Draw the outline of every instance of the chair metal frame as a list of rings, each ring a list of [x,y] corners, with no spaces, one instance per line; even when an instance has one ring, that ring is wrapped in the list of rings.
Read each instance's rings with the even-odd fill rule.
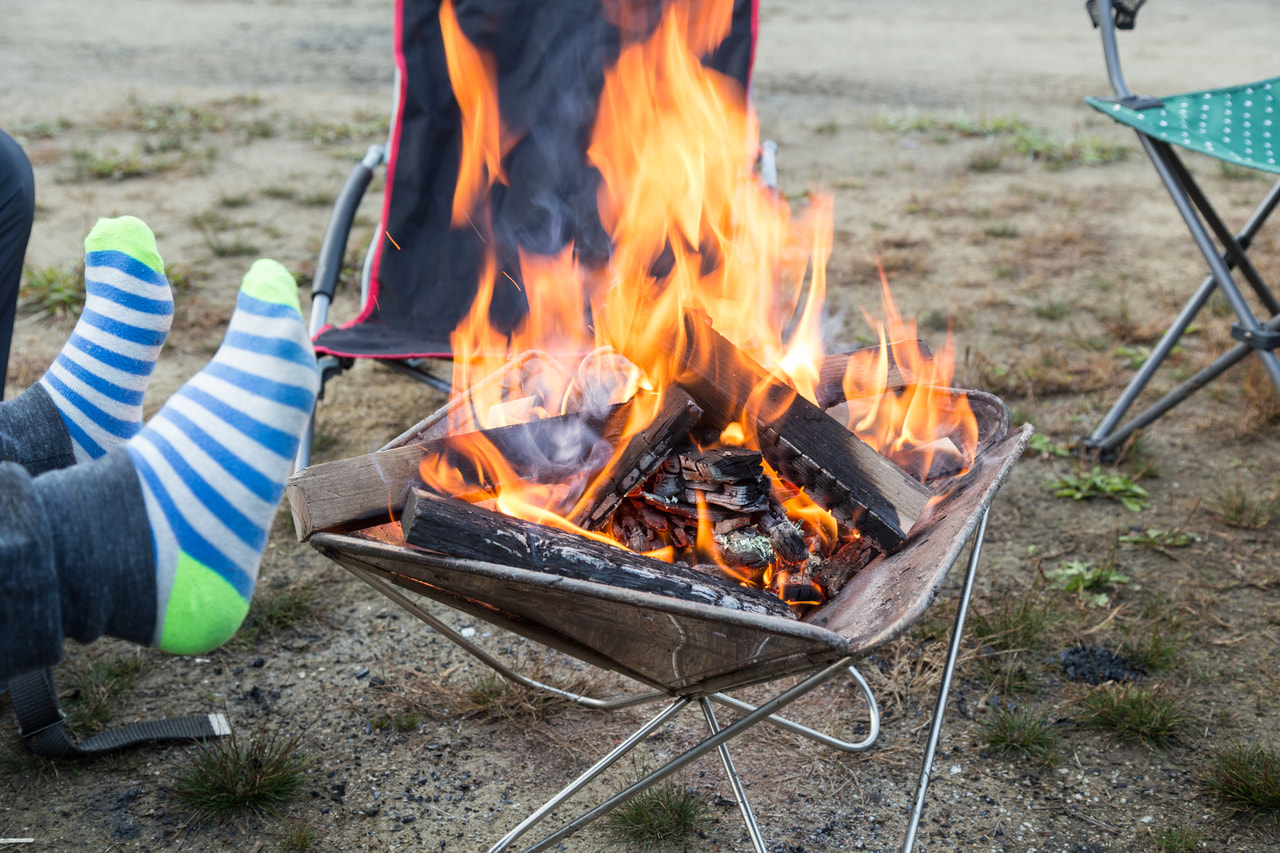
[[[1149,425],[1198,390],[1252,353],[1258,356],[1276,388],[1280,393],[1280,360],[1274,351],[1280,343],[1280,301],[1266,284],[1246,253],[1254,238],[1280,202],[1280,180],[1275,182],[1238,234],[1228,229],[1171,144],[1134,130],[1210,270],[1105,417],[1084,442],[1087,447],[1111,455],[1137,431]],[[1240,342],[1121,426],[1121,421],[1216,289],[1222,291],[1237,319],[1232,328],[1232,336]],[[1099,0],[1098,22],[1109,79],[1117,102],[1136,108],[1153,99],[1133,94],[1121,70],[1111,0]],[[1245,298],[1231,270],[1238,270],[1269,314],[1269,319],[1260,320]]]

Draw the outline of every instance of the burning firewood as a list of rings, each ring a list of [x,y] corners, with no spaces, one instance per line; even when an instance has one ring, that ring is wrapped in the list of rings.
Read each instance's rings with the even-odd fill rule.
[[[494,480],[496,473],[477,464],[488,450],[505,460],[509,480],[552,483],[591,474],[585,468],[595,441],[615,441],[626,419],[626,406],[618,406],[603,412],[601,417],[559,416],[488,430],[451,435],[411,445],[379,451],[364,456],[318,464],[299,471],[291,477],[287,488],[299,541],[305,541],[318,530],[349,530],[398,517],[409,488],[422,484],[422,467],[446,466],[458,481],[466,484],[466,491],[491,490],[503,484]],[[583,431],[590,441],[562,442],[565,430]]]
[[[405,541],[414,546],[451,557],[484,561],[662,595],[675,595],[686,600],[755,613],[794,618],[790,609],[779,599],[762,591],[740,586],[717,572],[706,573],[681,565],[668,563],[559,529],[503,515],[461,501],[439,498],[424,490],[411,490],[401,521]]]
[[[658,359],[677,366],[671,373],[674,381],[704,409],[703,425],[723,427],[737,420],[749,407],[762,457],[787,480],[804,486],[810,496],[843,523],[856,526],[885,552],[898,548],[931,497],[928,489],[866,444],[776,376],[767,371],[717,332],[704,317],[686,319],[684,336],[673,334],[650,341],[656,357],[624,340],[622,353],[643,368]]]

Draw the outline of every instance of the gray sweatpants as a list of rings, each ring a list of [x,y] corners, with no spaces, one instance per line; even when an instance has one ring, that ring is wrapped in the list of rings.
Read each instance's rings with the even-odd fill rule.
[[[154,550],[142,492],[132,461],[122,448],[95,462],[75,465],[69,437],[53,404],[41,386],[35,384],[17,399],[0,404],[0,684],[24,672],[52,666],[61,659],[64,636],[87,644],[105,634],[144,644],[152,642],[156,617]]]

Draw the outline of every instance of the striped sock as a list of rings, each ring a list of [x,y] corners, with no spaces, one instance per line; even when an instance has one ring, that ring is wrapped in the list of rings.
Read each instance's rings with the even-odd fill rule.
[[[173,300],[153,234],[141,220],[128,216],[115,219],[100,219],[85,239],[86,302],[68,343],[39,382],[57,408],[70,435],[76,462],[98,459],[136,434],[142,426],[142,401],[153,368],[172,321]]]
[[[140,479],[155,546],[157,621],[153,644],[173,653],[192,654],[215,648],[233,635],[246,615],[269,529],[317,393],[318,379],[313,349],[299,311],[296,284],[285,268],[273,260],[257,260],[245,277],[224,342],[210,363],[170,399],[126,446]]]

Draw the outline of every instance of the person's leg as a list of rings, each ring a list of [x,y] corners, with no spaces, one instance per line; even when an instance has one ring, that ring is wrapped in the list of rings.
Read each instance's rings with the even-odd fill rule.
[[[9,531],[0,520],[0,592],[18,590],[0,603],[0,680],[56,662],[63,635],[88,643],[106,634],[187,655],[207,651],[230,639],[246,615],[267,535],[319,386],[314,355],[298,306],[295,281],[274,261],[257,261],[246,276],[223,344],[210,363],[177,392],[138,434],[104,458],[23,480],[16,466],[0,466],[0,504],[28,507]],[[58,592],[53,627],[30,609],[51,607],[47,586],[52,570]],[[45,630],[41,638],[19,638],[15,631]],[[25,650],[22,661],[12,660],[11,648]]]
[[[0,400],[3,400],[6,374],[9,358],[23,263],[34,216],[35,200],[34,176],[30,162],[17,142],[0,129]]]
[[[16,399],[0,403],[0,460],[17,462],[34,474],[101,457],[140,431],[144,393],[172,319],[173,300],[153,234],[142,221],[129,216],[98,221],[85,240],[86,303],[68,342],[46,374]]]

